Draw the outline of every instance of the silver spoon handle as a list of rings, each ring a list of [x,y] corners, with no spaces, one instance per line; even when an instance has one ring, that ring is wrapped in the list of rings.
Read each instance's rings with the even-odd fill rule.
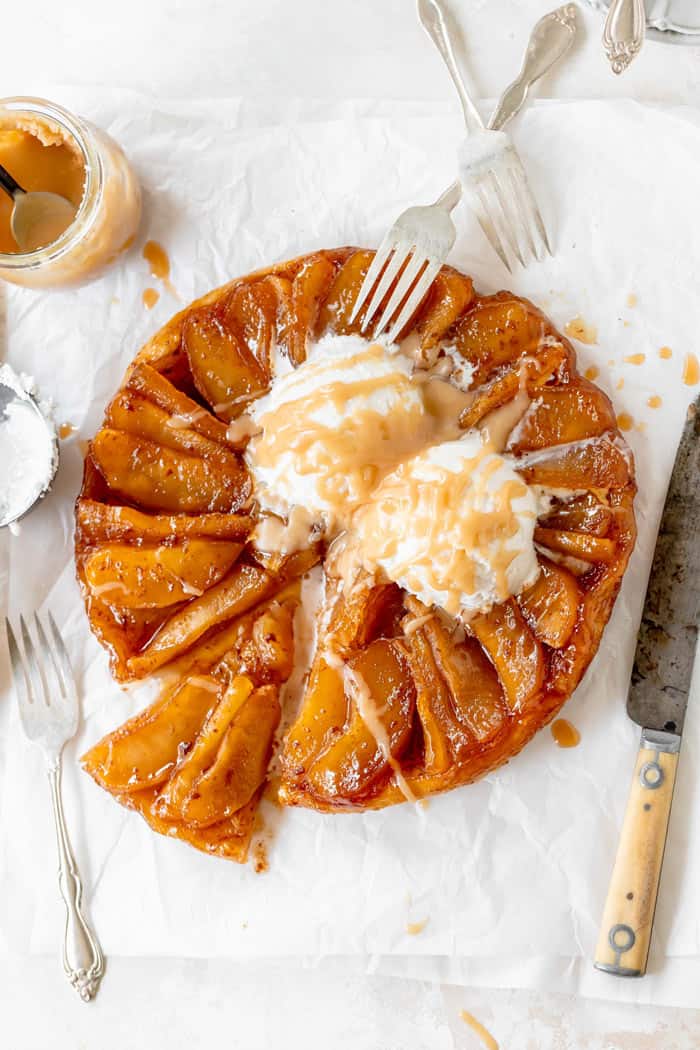
[[[499,130],[519,112],[527,98],[530,87],[567,53],[573,42],[577,29],[575,4],[568,3],[545,15],[536,24],[532,31],[518,77],[505,89],[489,122],[488,127],[493,130]]]
[[[6,192],[13,200],[18,193],[25,193],[23,189],[6,169],[0,164],[0,189]]]
[[[59,886],[66,908],[66,921],[63,951],[63,968],[71,984],[75,987],[83,1001],[88,1001],[94,997],[104,972],[104,960],[99,943],[82,912],[82,883],[70,843],[63,810],[61,791],[61,761],[59,756],[58,763],[49,767],[48,773],[56,832],[59,863]]]
[[[449,72],[459,96],[466,125],[469,130],[483,129],[484,125],[477,108],[469,94],[462,78],[454,53],[442,10],[437,0],[418,0],[417,5],[418,16],[423,26],[438,50]]]
[[[611,0],[602,38],[605,51],[614,73],[619,74],[625,71],[642,47],[646,28],[646,14],[643,0]]]

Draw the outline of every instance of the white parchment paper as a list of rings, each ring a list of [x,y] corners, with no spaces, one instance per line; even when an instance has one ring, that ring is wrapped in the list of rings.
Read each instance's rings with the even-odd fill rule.
[[[523,115],[514,133],[558,249],[555,259],[509,277],[462,206],[456,214],[460,234],[451,261],[471,274],[482,291],[505,286],[533,298],[561,327],[578,314],[598,332],[597,346],[580,346],[582,367],[598,366],[599,382],[636,422],[628,437],[637,458],[639,543],[599,654],[564,713],[582,733],[580,747],[561,751],[546,729],[516,760],[477,784],[431,801],[425,812],[404,806],[366,815],[326,817],[301,810],[269,814],[271,870],[262,876],[157,836],[80,772],[77,757],[141,705],[109,680],[106,657],[88,631],[72,565],[72,506],[82,473],[79,441],[93,434],[124,369],[141,344],[180,306],[231,277],[313,248],[343,244],[374,245],[404,206],[434,199],[451,180],[461,128],[457,110],[426,105],[203,102],[168,104],[130,95],[65,90],[57,100],[107,128],[128,150],[145,185],[145,219],[136,247],[107,277],[76,292],[39,293],[5,287],[5,355],[15,368],[31,373],[55,403],[56,419],[80,428],[64,445],[56,488],[15,537],[0,536],[0,606],[14,614],[50,606],[64,630],[83,695],[83,724],[66,752],[65,791],[72,833],[102,943],[107,954],[329,958],[341,966],[471,984],[558,988],[606,997],[696,1006],[700,947],[700,799],[696,783],[700,719],[690,706],[657,916],[651,977],[629,983],[591,973],[592,956],[637,746],[638,730],[625,718],[624,701],[658,519],[688,401],[698,392],[682,383],[683,356],[700,350],[700,117],[690,110],[659,111],[628,103],[579,102],[538,105]],[[22,737],[4,655],[0,656],[0,951],[52,951],[64,920],[55,885],[54,845],[41,757]],[[147,237],[161,241],[169,252],[177,298],[150,276],[140,251]],[[150,313],[141,302],[145,287],[158,287],[162,298]],[[424,932],[410,936],[406,924],[426,920]],[[642,366],[624,362],[638,352],[647,355]],[[647,407],[651,395],[662,396],[660,409]],[[671,360],[660,359],[660,347],[671,346]]]

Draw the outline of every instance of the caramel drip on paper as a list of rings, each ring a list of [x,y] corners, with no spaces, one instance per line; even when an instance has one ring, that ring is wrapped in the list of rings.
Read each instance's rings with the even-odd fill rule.
[[[566,748],[576,747],[580,741],[580,733],[567,719],[557,719],[552,723],[551,728],[552,736],[559,747]]]

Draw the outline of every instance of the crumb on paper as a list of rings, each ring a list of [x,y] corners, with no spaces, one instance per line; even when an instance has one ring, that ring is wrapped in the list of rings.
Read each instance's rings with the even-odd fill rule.
[[[253,845],[253,851],[252,849],[254,871],[258,874],[269,871],[269,862],[267,852],[267,846],[262,840],[258,840]]]
[[[578,315],[565,324],[565,333],[572,338],[586,345],[596,345],[598,341],[598,332],[596,327],[587,323],[580,315]]]
[[[636,354],[626,355],[623,359],[625,363],[639,366],[645,362],[646,356],[644,353],[634,353]]]
[[[659,350],[659,355],[662,359],[667,360],[672,357],[672,349],[668,346],[662,346]]]
[[[425,919],[413,922],[408,922],[406,925],[406,932],[411,935],[417,935],[423,932],[428,923],[429,919],[425,917]]]
[[[628,307],[633,308],[637,305],[638,299],[637,295],[633,293],[629,293],[627,297],[626,303]]]
[[[631,415],[626,412],[621,412],[617,417],[617,424],[621,431],[628,431],[632,429],[634,425],[634,421]]]
[[[622,390],[624,386],[624,378],[619,378],[616,384],[616,389],[618,390]]]

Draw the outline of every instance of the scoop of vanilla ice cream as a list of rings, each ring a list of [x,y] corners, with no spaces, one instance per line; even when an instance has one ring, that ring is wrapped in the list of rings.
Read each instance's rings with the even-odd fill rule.
[[[450,613],[468,616],[488,609],[535,582],[539,569],[533,539],[537,508],[534,495],[505,458],[493,452],[478,431],[469,431],[463,438],[429,447],[385,476],[368,502],[353,515],[352,528],[357,557],[370,572],[380,567],[385,575],[429,605],[438,605]]]
[[[250,412],[260,432],[250,441],[245,455],[255,481],[256,496],[263,509],[285,517],[293,506],[303,506],[310,515],[331,531],[345,527],[353,510],[366,499],[384,472],[419,446],[427,415],[419,388],[411,381],[412,361],[394,349],[353,335],[330,335],[310,347],[307,360],[294,371],[277,378],[269,393],[255,403]]]

